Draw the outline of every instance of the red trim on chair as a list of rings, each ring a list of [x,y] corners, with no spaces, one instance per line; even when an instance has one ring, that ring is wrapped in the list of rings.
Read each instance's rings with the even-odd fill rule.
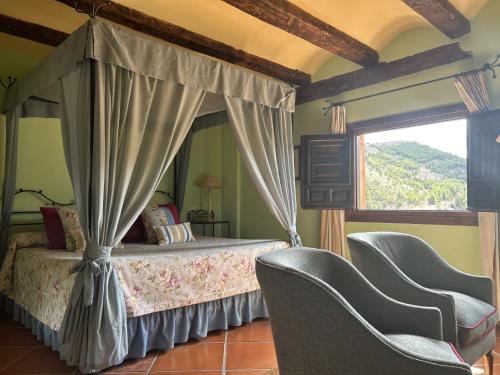
[[[448,342],[446,342],[450,347],[456,356],[459,360],[460,362],[465,363],[464,359],[462,357],[456,349],[454,345],[452,343]]]
[[[495,308],[494,307],[494,311],[488,315],[484,317],[476,323],[473,325],[469,327],[463,326],[459,326],[466,329],[472,329],[476,328],[483,323],[492,316],[497,313],[497,309]]]
[[[466,347],[471,345],[481,340],[488,335],[493,331],[496,329],[496,323],[492,328],[487,331],[482,335],[470,341],[463,344],[462,347]]]

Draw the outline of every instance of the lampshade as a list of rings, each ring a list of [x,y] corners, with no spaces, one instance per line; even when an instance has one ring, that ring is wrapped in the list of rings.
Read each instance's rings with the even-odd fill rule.
[[[216,188],[220,188],[221,186],[216,176],[207,176],[200,185],[200,187],[205,188],[213,189]]]

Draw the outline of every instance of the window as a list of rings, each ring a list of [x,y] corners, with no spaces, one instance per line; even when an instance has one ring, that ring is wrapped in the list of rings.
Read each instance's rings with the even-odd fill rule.
[[[466,133],[467,129],[467,111],[461,106],[454,105],[428,111],[422,111],[352,124],[350,130],[356,138],[356,186],[356,209],[348,212],[347,221],[367,221],[466,225],[477,225],[477,214],[467,211]]]

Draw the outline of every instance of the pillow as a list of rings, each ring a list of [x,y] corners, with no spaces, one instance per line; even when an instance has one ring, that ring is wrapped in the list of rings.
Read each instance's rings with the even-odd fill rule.
[[[125,243],[138,243],[147,241],[147,234],[144,222],[142,215],[140,215],[133,224],[127,232],[124,237],[122,241]],[[171,203],[167,203],[159,204],[158,207],[163,208],[167,208],[170,212],[176,225],[180,223],[179,215],[175,203]]]
[[[42,215],[46,233],[48,240],[48,249],[66,249],[66,243],[64,229],[60,217],[58,213],[57,208],[53,207],[40,207],[40,211]]]
[[[145,242],[146,240],[146,231],[143,220],[141,215],[138,216],[138,217],[130,228],[125,235],[122,241],[125,243],[138,242]]]
[[[168,208],[166,209],[170,210],[172,216],[175,222],[175,224],[179,224],[181,223],[176,205],[172,202],[168,203],[160,204],[157,206],[164,208]]]
[[[58,213],[64,229],[66,247],[68,251],[79,252],[84,252],[86,244],[83,233],[82,231],[78,213],[75,209],[62,207],[64,208],[57,208]]]
[[[143,211],[141,215],[143,220],[146,231],[146,239],[147,243],[154,244],[158,244],[158,239],[154,229],[155,226],[175,225],[176,223],[174,216],[172,212],[169,207],[162,207],[157,205],[153,205],[155,206],[146,207]]]
[[[165,245],[174,243],[187,242],[192,242],[196,241],[196,240],[192,233],[189,222],[180,224],[159,226],[153,226],[158,239],[159,245]]]

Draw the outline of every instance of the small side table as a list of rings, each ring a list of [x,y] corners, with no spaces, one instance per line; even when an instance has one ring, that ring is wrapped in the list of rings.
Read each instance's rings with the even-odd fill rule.
[[[215,225],[227,225],[227,236],[225,237],[229,238],[231,233],[230,228],[230,222],[226,220],[193,220],[195,221],[190,221],[191,224],[203,225],[203,234],[205,237],[206,233],[206,226],[212,226],[212,237],[216,236],[215,235]]]

